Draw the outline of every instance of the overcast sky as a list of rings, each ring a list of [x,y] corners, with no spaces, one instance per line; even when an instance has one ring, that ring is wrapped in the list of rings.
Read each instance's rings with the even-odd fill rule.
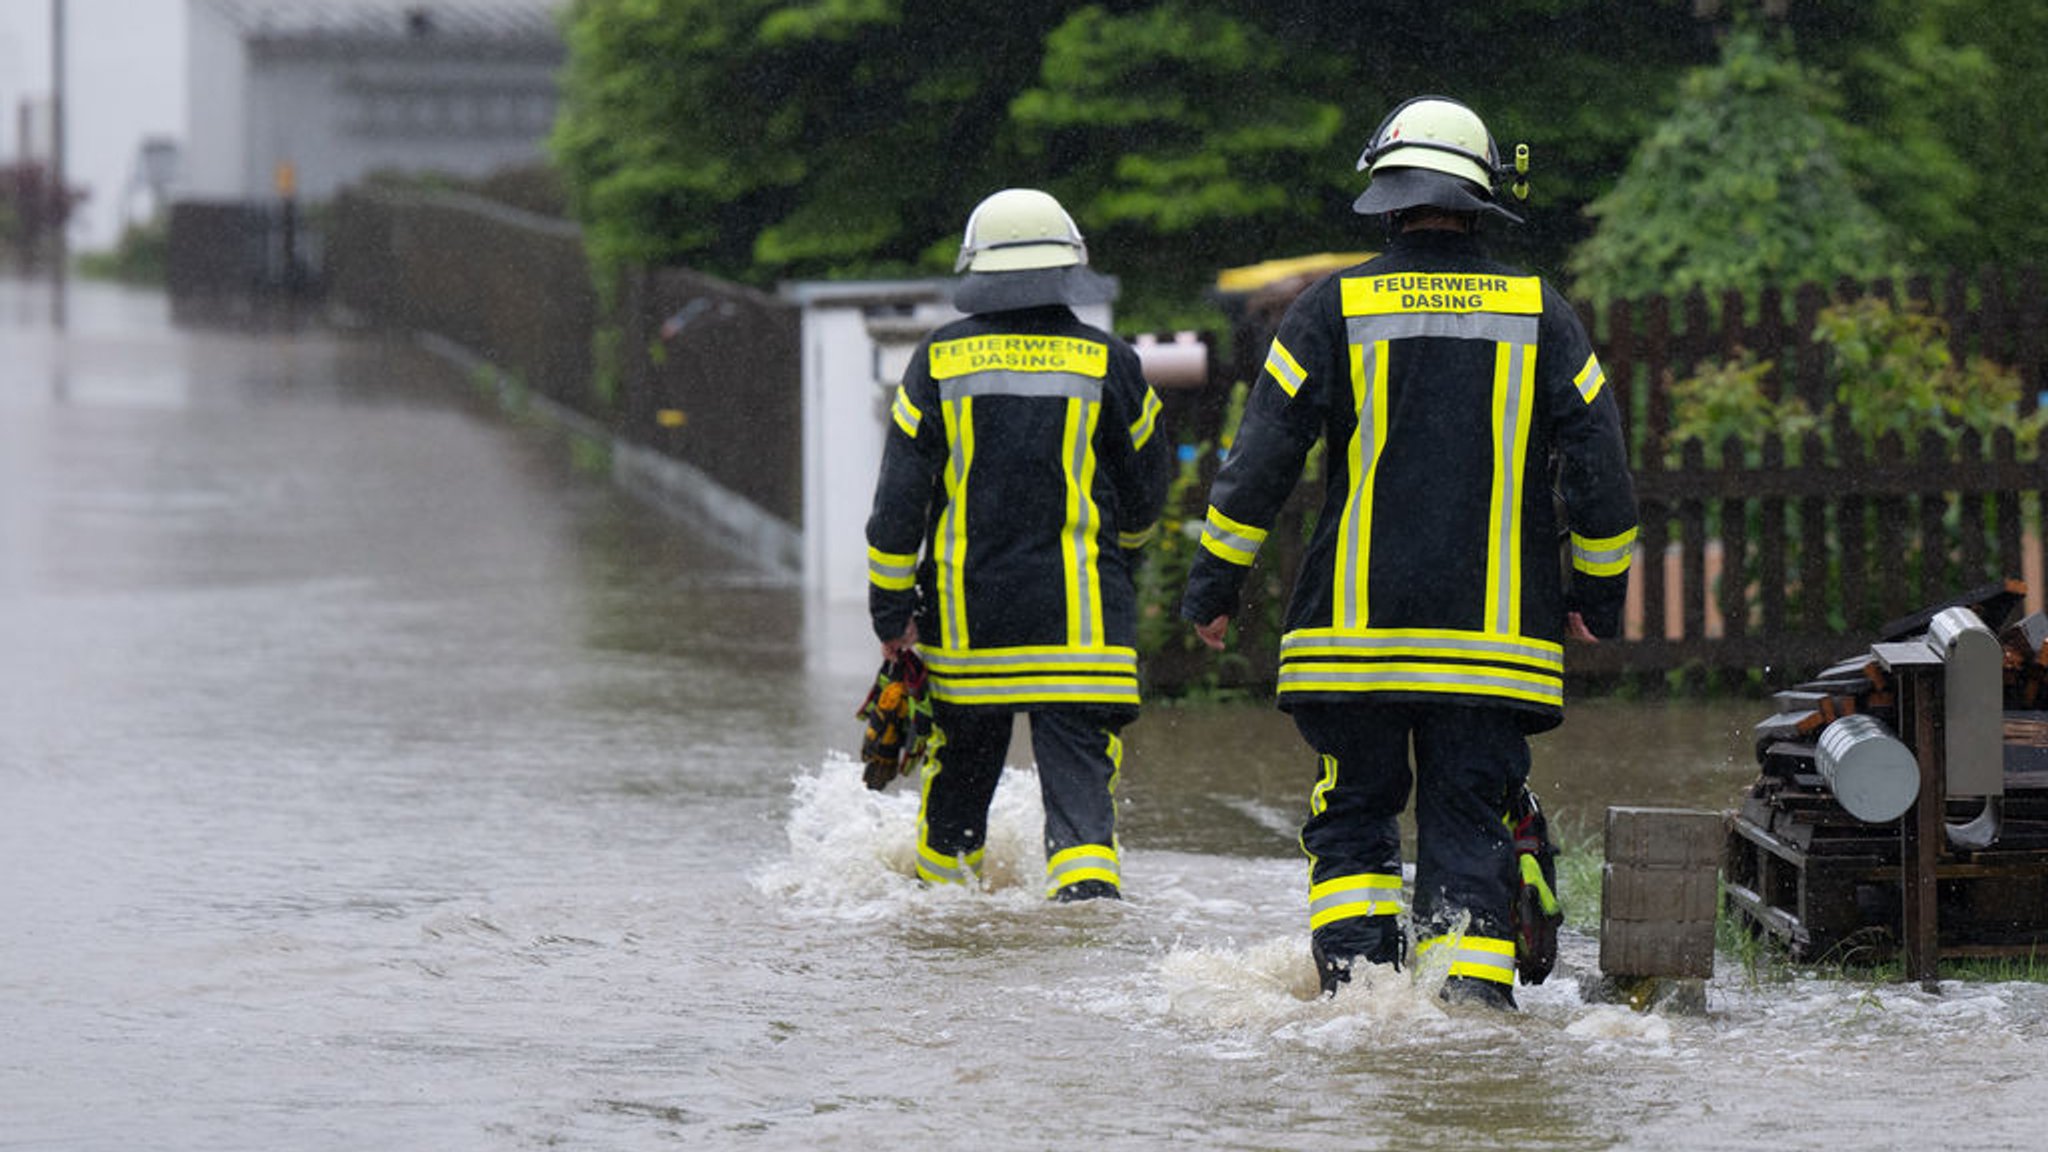
[[[185,132],[185,0],[65,0],[69,113],[67,117],[67,176],[72,184],[90,191],[71,241],[78,248],[106,248],[116,240],[127,213],[143,211],[145,200],[127,195],[135,176],[137,151],[145,137],[158,134],[181,139]],[[0,164],[18,161],[22,148],[18,109],[25,98],[46,99],[51,87],[51,0],[0,0]]]

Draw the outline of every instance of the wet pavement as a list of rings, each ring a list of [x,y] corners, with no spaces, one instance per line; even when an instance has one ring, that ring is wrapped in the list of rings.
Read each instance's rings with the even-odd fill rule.
[[[1949,982],[1941,989],[1753,975],[1725,956],[1702,1015],[1642,1015],[1585,998],[1598,943],[1568,932],[1562,969],[1510,1019],[1442,1008],[1426,971],[1364,982],[1332,1001],[1313,998],[1294,832],[1314,771],[1284,718],[1262,706],[1156,708],[1130,730],[1122,825],[1130,901],[1058,907],[1039,900],[1036,792],[1021,769],[998,795],[987,892],[923,890],[909,879],[915,788],[862,789],[851,712],[874,660],[852,621],[615,490],[590,451],[503,411],[459,370],[407,343],[321,330],[242,332],[174,328],[161,295],[75,281],[62,334],[48,325],[47,287],[0,279],[0,1045],[0,1149],[1062,1147],[1643,1149],[2033,1148],[2048,1080],[2048,986]],[[1594,700],[1537,745],[1537,781],[1560,826],[1585,839],[1610,803],[1723,807],[1747,784],[1755,704]]]

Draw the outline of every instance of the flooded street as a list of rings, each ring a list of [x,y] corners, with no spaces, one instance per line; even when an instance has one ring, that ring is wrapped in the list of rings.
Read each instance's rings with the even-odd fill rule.
[[[1263,706],[1155,708],[1129,730],[1122,819],[1127,902],[1057,907],[1040,900],[1037,789],[1013,772],[998,795],[987,892],[921,889],[911,880],[916,788],[863,789],[852,713],[876,658],[861,626],[631,499],[547,427],[507,417],[456,368],[412,346],[313,329],[256,334],[174,329],[162,296],[78,282],[58,334],[44,286],[0,279],[0,1049],[0,1149],[1160,1149],[2037,1149],[2048,1090],[2048,985],[1945,982],[1937,996],[1913,986],[1754,979],[1724,955],[1703,1015],[1643,1015],[1585,999],[1598,942],[1569,932],[1559,972],[1506,1018],[1441,1007],[1427,972],[1313,998],[1296,827],[1315,770],[1284,717]],[[1569,840],[1593,842],[1608,804],[1727,807],[1754,774],[1747,731],[1766,704],[1582,701],[1536,748],[1537,786]]]

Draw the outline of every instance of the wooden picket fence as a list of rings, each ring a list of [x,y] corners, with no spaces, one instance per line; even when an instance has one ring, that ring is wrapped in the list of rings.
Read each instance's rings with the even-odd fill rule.
[[[1768,385],[1820,412],[1828,404],[1825,349],[1810,338],[1820,312],[1832,301],[1868,294],[1894,297],[1896,286],[1840,284],[1831,292],[1810,284],[1791,294],[1725,295],[1714,310],[1703,295],[1616,305],[1605,316],[1587,317],[1609,379],[1616,385],[1635,465],[1641,526],[1628,633],[1623,641],[1568,652],[1574,675],[1760,670],[1772,681],[1808,673],[1857,648],[1887,623],[1987,583],[2010,578],[2027,582],[2029,611],[2043,606],[2043,490],[2048,487],[2048,443],[2021,445],[2003,431],[1987,440],[1967,432],[1952,444],[1930,429],[1909,443],[1890,437],[1869,451],[1840,424],[1828,443],[1819,434],[1766,440],[1761,446],[1684,444],[1676,467],[1665,460],[1670,428],[1669,385],[1708,359],[1749,353],[1776,366]],[[1982,355],[2020,372],[2025,413],[2041,402],[2048,318],[2038,273],[1996,274],[1908,282],[1903,296],[1947,323],[1954,357]]]

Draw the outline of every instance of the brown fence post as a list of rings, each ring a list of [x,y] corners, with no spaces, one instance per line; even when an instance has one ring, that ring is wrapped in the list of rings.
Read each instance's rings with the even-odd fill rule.
[[[1747,468],[1745,446],[1732,435],[1722,444],[1720,466],[1724,487],[1717,511],[1718,523],[1715,535],[1722,549],[1716,600],[1722,623],[1722,637],[1729,639],[1740,639],[1749,633],[1750,606],[1748,502],[1736,486],[1726,483],[1740,476]]]

